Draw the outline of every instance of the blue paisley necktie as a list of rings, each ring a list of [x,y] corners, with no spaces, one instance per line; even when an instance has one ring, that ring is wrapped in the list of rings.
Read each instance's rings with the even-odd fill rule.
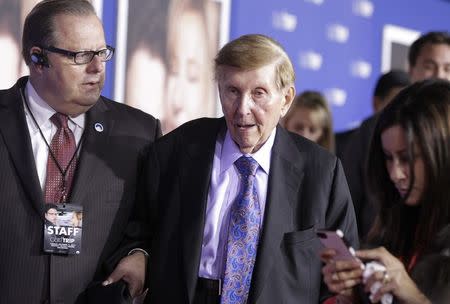
[[[240,191],[231,209],[230,225],[229,227],[227,247],[227,254],[221,301],[222,304],[227,304],[236,303],[242,304],[246,303],[248,297],[257,250],[261,220],[261,211],[258,199],[255,182],[255,174],[259,165],[253,158],[243,156],[234,162],[240,176]]]

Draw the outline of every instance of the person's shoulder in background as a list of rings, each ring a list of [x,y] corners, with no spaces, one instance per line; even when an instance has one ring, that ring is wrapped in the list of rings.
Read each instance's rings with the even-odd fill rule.
[[[335,153],[337,157],[341,159],[348,144],[352,135],[358,129],[356,128],[352,129],[351,129],[344,131],[335,133]]]
[[[448,225],[437,234],[437,236],[431,250],[431,254],[427,255],[422,259],[418,263],[414,268],[412,273],[412,277],[421,291],[429,298],[432,303],[439,304],[450,303],[450,225]]]

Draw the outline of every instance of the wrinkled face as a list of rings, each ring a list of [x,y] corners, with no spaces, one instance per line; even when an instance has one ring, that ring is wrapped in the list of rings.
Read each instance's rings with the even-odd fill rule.
[[[424,45],[417,58],[415,66],[410,67],[411,80],[415,82],[431,78],[438,78],[448,80],[450,81],[450,46],[446,44],[433,44],[429,43]]]
[[[212,85],[208,72],[210,66],[207,56],[208,42],[204,26],[201,20],[202,16],[191,10],[187,10],[180,16],[173,34],[173,42],[169,47],[169,67],[167,76],[167,96],[165,104],[165,112],[163,119],[164,131],[167,132],[190,120],[207,114],[205,110],[205,104],[213,102],[208,95],[208,87]]]
[[[54,225],[56,225],[57,217],[57,210],[53,208],[50,208],[45,214],[45,218]]]
[[[312,141],[317,143],[322,136],[323,136],[324,130],[323,128],[321,110],[314,110],[304,107],[297,107],[292,114],[286,124],[286,129],[290,131],[298,134],[307,138]]]
[[[398,191],[401,197],[405,197],[406,194],[411,182],[411,175],[409,164],[408,150],[405,131],[400,125],[395,125],[382,132],[381,137],[382,146],[385,156],[386,167],[392,182]],[[424,163],[421,154],[420,149],[416,146],[414,149],[414,158],[413,162],[414,174],[414,182],[410,193],[404,202],[408,205],[417,205],[419,202],[425,189],[426,180]]]
[[[285,115],[294,97],[295,91],[294,87],[278,89],[275,83],[275,63],[274,63],[252,70],[243,70],[228,66],[220,66],[218,83],[221,105],[226,120],[227,126],[232,138],[239,147],[242,153],[254,153],[264,144],[277,124],[280,118]]]
[[[104,84],[105,72],[105,63],[101,61],[99,57],[95,55],[91,62],[83,65],[78,65],[74,63],[73,58],[61,54],[44,51],[48,59],[50,67],[42,67],[38,68],[41,86],[37,90],[39,95],[46,101],[56,110],[63,113],[75,115],[85,111],[97,101]],[[56,31],[55,34],[56,42],[53,46],[59,48],[75,52],[85,50],[98,50],[106,48],[103,28],[98,17],[94,15],[84,16],[60,15],[55,17],[54,22]]]

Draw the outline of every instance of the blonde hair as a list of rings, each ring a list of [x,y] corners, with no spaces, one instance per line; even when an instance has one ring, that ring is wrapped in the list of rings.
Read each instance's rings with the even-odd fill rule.
[[[276,62],[276,77],[275,81],[277,86],[280,90],[289,86],[293,86],[295,81],[295,73],[291,62],[287,54],[280,44],[270,37],[258,34],[244,35],[228,43],[220,50],[215,59],[215,67],[214,71],[216,80],[220,80],[221,66],[229,66],[245,70],[250,70],[259,68],[272,63]]]
[[[304,92],[296,96],[288,112],[284,118],[282,123],[285,128],[289,121],[294,115],[294,114],[298,108],[305,108],[315,112],[316,113],[322,113],[320,120],[321,127],[323,132],[317,143],[331,152],[334,152],[335,148],[335,142],[334,137],[332,117],[331,112],[329,108],[328,103],[324,96],[320,93],[316,91],[304,91]]]

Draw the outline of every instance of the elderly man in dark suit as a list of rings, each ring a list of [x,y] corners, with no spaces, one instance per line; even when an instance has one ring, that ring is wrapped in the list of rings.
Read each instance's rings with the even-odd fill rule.
[[[353,207],[341,164],[337,158],[315,144],[280,127],[277,122],[287,111],[295,95],[293,67],[284,49],[271,38],[261,35],[246,35],[230,42],[221,49],[215,60],[215,70],[224,118],[213,119],[205,118],[189,122],[157,141],[150,153],[149,170],[150,183],[148,187],[154,219],[148,271],[149,281],[148,303],[319,303],[331,296],[321,281],[321,264],[318,253],[320,245],[315,233],[317,228],[341,229],[353,246],[357,246],[358,239]]]
[[[105,62],[112,58],[114,49],[106,45],[102,25],[89,1],[60,0],[39,2],[26,18],[23,31],[23,56],[30,69],[30,76],[19,79],[11,89],[0,91],[0,220],[1,224],[0,235],[1,242],[0,253],[0,303],[85,303],[83,292],[92,280],[103,280],[106,276],[103,264],[118,248],[133,210],[143,158],[152,142],[161,134],[159,121],[147,114],[100,96],[105,76]],[[82,244],[78,254],[55,254],[45,250],[44,226],[46,203],[75,206],[83,211]],[[141,269],[133,269],[135,277],[143,279],[145,272]],[[144,260],[144,253],[131,254],[129,259]],[[134,294],[141,288],[131,281],[130,291]],[[126,262],[121,265],[126,268]]]

